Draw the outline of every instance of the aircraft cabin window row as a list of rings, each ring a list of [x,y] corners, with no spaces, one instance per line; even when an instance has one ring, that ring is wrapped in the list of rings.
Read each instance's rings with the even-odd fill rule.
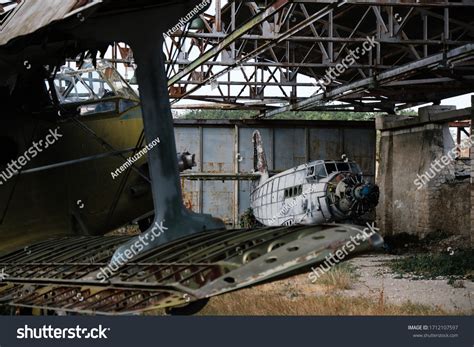
[[[284,197],[287,198],[289,198],[297,196],[302,194],[303,190],[303,186],[301,185],[293,187],[292,187],[285,189],[284,193]]]

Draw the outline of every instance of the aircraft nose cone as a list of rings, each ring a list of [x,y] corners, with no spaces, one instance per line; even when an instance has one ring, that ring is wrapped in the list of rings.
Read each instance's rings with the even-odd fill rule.
[[[363,197],[368,197],[372,191],[372,189],[370,185],[365,185],[361,190],[360,192]]]
[[[356,195],[359,200],[364,200],[369,202],[375,205],[378,203],[379,194],[379,190],[378,186],[368,183],[358,187],[360,188],[356,190]]]

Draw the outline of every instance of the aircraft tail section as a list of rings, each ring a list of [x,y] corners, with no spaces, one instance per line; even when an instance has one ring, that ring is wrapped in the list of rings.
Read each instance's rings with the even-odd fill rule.
[[[254,146],[254,171],[260,173],[261,176],[260,183],[269,178],[268,167],[262,139],[260,132],[257,130],[255,130],[252,135],[252,139]]]

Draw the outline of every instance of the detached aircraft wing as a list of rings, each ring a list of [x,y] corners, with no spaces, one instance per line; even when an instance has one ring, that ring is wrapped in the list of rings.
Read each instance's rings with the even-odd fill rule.
[[[362,232],[361,227],[331,224],[316,226],[302,226],[253,229],[211,231],[182,238],[148,252],[132,263],[117,271],[105,281],[98,280],[110,271],[106,265],[117,247],[131,237],[126,236],[86,237],[47,241],[0,257],[0,268],[5,267],[5,280],[0,283],[0,301],[16,307],[42,308],[88,314],[117,315],[139,313],[151,310],[194,304],[198,308],[211,297],[275,279],[289,276],[299,272],[309,272],[311,265],[322,261],[344,249],[345,245]],[[350,256],[379,247],[383,241],[379,234],[375,234],[356,245]]]

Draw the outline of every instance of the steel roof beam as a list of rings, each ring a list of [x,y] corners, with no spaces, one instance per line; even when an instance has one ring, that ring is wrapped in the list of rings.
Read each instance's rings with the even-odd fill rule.
[[[329,92],[324,94],[319,94],[302,101],[267,112],[261,117],[270,117],[279,113],[290,111],[295,111],[307,108],[324,100],[333,100],[338,98],[347,93],[352,93],[374,86],[384,85],[390,82],[407,78],[414,74],[421,69],[434,68],[442,62],[449,59],[453,62],[457,60],[463,60],[467,57],[474,57],[474,44],[469,44],[452,50],[446,53],[441,53],[405,65],[394,69],[383,72],[375,76],[360,80],[353,83],[336,88]]]
[[[269,7],[264,11],[258,14],[238,29],[230,34],[221,42],[205,53],[200,57],[187,66],[180,72],[169,79],[168,85],[171,86],[185,76],[189,74],[197,68],[221,52],[227,47],[241,37],[246,32],[253,28],[274,15],[274,14],[278,12],[288,4],[289,0],[280,0],[275,5]]]

